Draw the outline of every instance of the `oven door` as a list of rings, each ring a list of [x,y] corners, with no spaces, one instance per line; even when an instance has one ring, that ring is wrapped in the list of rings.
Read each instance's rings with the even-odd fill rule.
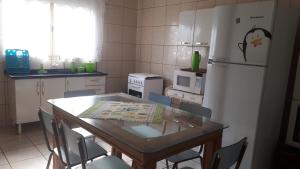
[[[174,71],[173,88],[175,89],[188,92],[194,93],[196,92],[195,89],[196,77],[195,73],[177,70]]]
[[[300,148],[300,100],[293,100],[289,119],[289,124],[287,134],[286,143],[291,146],[295,147]]]
[[[128,86],[128,94],[132,96],[138,97],[139,98],[143,98],[144,96],[144,87],[142,86],[140,86],[132,84],[129,83]]]

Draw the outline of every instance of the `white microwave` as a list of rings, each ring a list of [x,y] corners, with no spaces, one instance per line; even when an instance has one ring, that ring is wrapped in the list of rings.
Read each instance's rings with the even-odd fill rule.
[[[173,87],[174,89],[197,94],[202,94],[204,93],[205,83],[205,73],[200,74],[196,75],[198,74],[195,72],[186,71],[182,70],[175,70],[174,73],[173,83]]]

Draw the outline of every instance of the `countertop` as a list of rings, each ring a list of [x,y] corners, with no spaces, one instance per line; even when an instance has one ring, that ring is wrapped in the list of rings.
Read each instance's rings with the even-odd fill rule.
[[[38,73],[38,70],[31,70],[30,73],[19,74],[21,73],[16,74],[5,72],[6,75],[12,79],[28,79],[45,78],[56,78],[73,77],[77,77],[94,76],[106,76],[107,74],[102,72],[84,73],[73,73],[69,71],[71,70],[65,69],[51,69],[47,70],[47,73]]]

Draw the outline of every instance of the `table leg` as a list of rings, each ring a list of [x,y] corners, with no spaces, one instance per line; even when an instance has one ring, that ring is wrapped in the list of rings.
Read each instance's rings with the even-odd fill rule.
[[[134,165],[133,168],[136,169],[156,169],[156,161],[151,161],[143,163],[139,163],[135,161],[133,161]]]
[[[217,150],[221,148],[222,142],[222,132],[221,132],[219,133],[218,133],[214,139],[209,142],[205,143],[204,151],[203,164],[202,162],[203,169],[209,169],[210,165],[211,162],[214,154]]]
[[[117,149],[118,148],[112,147],[111,154],[118,157],[118,158],[122,159],[122,152]]]

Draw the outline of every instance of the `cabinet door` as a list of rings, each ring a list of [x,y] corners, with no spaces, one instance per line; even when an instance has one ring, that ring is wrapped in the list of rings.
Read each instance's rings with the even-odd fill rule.
[[[41,93],[40,88],[41,82],[40,84],[40,79],[26,79],[22,80],[15,80],[15,92],[16,98],[15,96],[16,102],[16,123],[18,124],[32,122],[37,121],[39,120],[38,115],[38,111],[40,104],[40,95]]]
[[[84,77],[68,77],[70,78],[66,78],[66,91],[82,90],[86,89],[85,88],[85,81]]]
[[[209,46],[210,44],[211,35],[212,25],[212,20],[213,10],[211,9],[200,9],[202,10],[197,10],[196,15],[195,25],[194,40],[193,44],[197,46]]]
[[[46,111],[52,113],[52,106],[47,102],[49,99],[62,98],[64,97],[65,87],[65,78],[50,78],[48,79],[42,79],[41,82],[41,107]]]
[[[193,11],[184,11],[180,13],[179,20],[179,32],[178,45],[185,45],[189,46],[192,45],[193,39],[194,26],[195,20],[196,11],[192,10]]]

